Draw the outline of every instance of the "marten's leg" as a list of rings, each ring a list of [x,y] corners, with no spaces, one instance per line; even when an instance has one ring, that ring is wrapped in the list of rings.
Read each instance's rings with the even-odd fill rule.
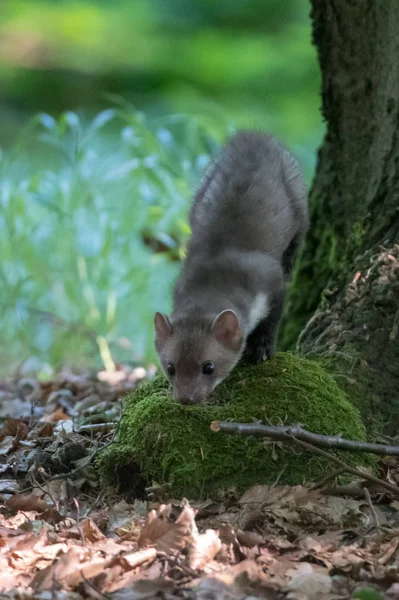
[[[283,255],[282,260],[282,264],[284,275],[286,280],[290,278],[297,250],[301,240],[300,235],[296,235],[290,243]]]
[[[271,360],[274,350],[275,341],[283,308],[284,297],[282,293],[273,303],[268,316],[259,322],[255,330],[248,336],[245,349],[242,357],[242,361],[247,363],[256,364],[263,362],[265,360]]]

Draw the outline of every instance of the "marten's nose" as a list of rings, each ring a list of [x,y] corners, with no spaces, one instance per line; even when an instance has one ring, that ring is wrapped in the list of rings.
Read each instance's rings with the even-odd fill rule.
[[[183,396],[179,396],[178,398],[178,402],[183,405],[191,405],[195,403],[194,397],[193,395],[187,396],[189,395],[185,395]]]

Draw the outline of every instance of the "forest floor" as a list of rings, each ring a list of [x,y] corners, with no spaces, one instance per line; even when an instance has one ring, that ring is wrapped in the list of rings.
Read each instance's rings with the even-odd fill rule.
[[[153,483],[145,498],[135,498],[102,488],[95,470],[95,461],[102,449],[112,442],[122,409],[123,397],[151,374],[142,369],[122,368],[112,374],[62,371],[50,383],[20,376],[0,383],[0,418],[3,424],[0,436],[0,598],[51,600],[111,599],[116,600],[196,598],[202,600],[286,599],[311,600],[358,598],[366,600],[399,599],[399,498],[365,481],[353,481],[349,486],[340,484],[339,478],[304,486],[255,486],[239,496],[232,491],[221,501],[204,500],[195,502],[164,497],[162,488]],[[379,477],[399,485],[399,468],[396,458],[382,458],[379,463]]]

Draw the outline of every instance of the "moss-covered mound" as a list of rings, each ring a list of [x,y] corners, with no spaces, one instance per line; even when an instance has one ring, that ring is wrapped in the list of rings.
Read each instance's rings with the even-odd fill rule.
[[[317,363],[283,352],[270,361],[258,366],[239,366],[215,392],[216,405],[188,407],[181,406],[172,399],[167,381],[162,376],[144,385],[128,398],[117,442],[100,455],[99,467],[103,481],[136,490],[145,483],[170,483],[172,495],[193,497],[212,495],[232,487],[241,490],[253,484],[274,482],[280,474],[280,482],[293,484],[316,479],[335,469],[334,464],[321,458],[285,446],[265,445],[262,438],[214,433],[209,429],[212,420],[228,420],[240,422],[252,422],[255,418],[271,424],[300,424],[312,431],[327,434],[340,434],[351,439],[365,439],[365,432],[359,414],[333,380]],[[342,454],[346,461],[352,463],[370,460],[364,455]]]

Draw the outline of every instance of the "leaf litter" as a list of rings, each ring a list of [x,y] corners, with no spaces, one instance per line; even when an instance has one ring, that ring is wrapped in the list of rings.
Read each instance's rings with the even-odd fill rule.
[[[119,367],[114,374],[64,370],[51,381],[41,382],[33,378],[20,378],[0,383],[0,416],[3,420],[0,435],[0,599],[79,600],[86,598],[124,600],[159,598],[171,599],[232,600],[256,599],[321,600],[348,598],[399,599],[399,502],[388,494],[361,481],[341,485],[338,477],[321,489],[311,485],[283,486],[254,486],[241,495],[230,489],[223,499],[190,502],[186,499],[167,499],[167,489],[153,483],[145,498],[121,497],[112,490],[101,489],[94,469],[92,457],[112,441],[121,412],[122,398],[150,374],[141,368]],[[399,483],[399,467],[395,457],[383,457],[378,470],[390,481]]]

